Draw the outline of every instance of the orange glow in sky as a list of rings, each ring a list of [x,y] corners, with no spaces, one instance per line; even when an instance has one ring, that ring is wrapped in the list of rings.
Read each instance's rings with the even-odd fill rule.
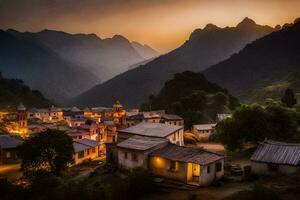
[[[191,32],[197,28],[202,28],[209,22],[221,27],[228,26],[234,26],[241,21],[244,17],[248,17],[254,20],[259,24],[269,25],[274,26],[278,24],[290,23],[296,18],[300,17],[300,0],[224,0],[75,0],[38,0],[27,0],[25,4],[18,0],[0,0],[0,29],[14,28],[21,31],[39,31],[46,28],[51,29],[60,30],[72,33],[95,33],[102,38],[111,37],[116,34],[120,34],[126,37],[130,40],[148,44],[161,52],[166,52],[175,48],[187,40]],[[34,2],[32,4],[28,3],[30,1]]]

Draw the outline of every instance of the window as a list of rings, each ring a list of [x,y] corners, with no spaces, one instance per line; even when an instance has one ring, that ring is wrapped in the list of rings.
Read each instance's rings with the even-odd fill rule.
[[[128,157],[128,153],[126,152],[124,152],[124,158],[127,159]]]
[[[115,136],[113,136],[112,139],[113,142],[115,142]]]
[[[207,166],[207,174],[211,173],[210,172],[210,166]]]
[[[96,148],[94,148],[96,147],[92,148],[92,153],[95,153],[96,152]]]
[[[170,166],[169,170],[175,172],[178,170],[178,163],[175,161],[170,161]]]
[[[278,172],[279,168],[279,166],[278,165],[270,164],[268,166],[268,170],[271,172]]]
[[[84,151],[80,151],[78,154],[78,157],[79,159],[84,157]]]
[[[223,163],[219,162],[217,163],[216,164],[216,172],[218,172],[222,171],[222,164]]]
[[[137,161],[137,157],[136,153],[132,153],[132,156],[131,154],[132,161]]]
[[[10,158],[11,157],[11,153],[10,152],[6,152],[6,158]]]
[[[91,154],[90,153],[90,149],[87,149],[87,155]]]

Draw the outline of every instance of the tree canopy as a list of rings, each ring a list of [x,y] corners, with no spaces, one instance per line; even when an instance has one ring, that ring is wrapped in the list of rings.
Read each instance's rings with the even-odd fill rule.
[[[63,132],[54,130],[48,130],[35,136],[31,137],[22,144],[19,149],[19,154],[22,160],[22,169],[24,170],[25,174],[36,171],[43,170],[58,174],[67,167],[68,164],[72,163],[73,159],[72,156],[74,151],[73,146],[73,142],[71,138]]]
[[[286,89],[284,94],[281,100],[284,105],[291,108],[292,107],[296,104],[297,104],[297,99],[295,98],[294,91],[292,89],[288,88],[289,89]]]
[[[299,139],[299,134],[297,130],[298,123],[297,125],[298,114],[296,110],[285,107],[278,103],[270,102],[264,106],[255,104],[253,105],[243,105],[236,110],[233,114],[232,118],[229,118],[221,122],[217,126],[217,133],[220,140],[229,150],[233,150],[242,148],[244,144],[248,142],[252,143],[256,143],[265,139],[266,138],[271,139],[286,140]]]

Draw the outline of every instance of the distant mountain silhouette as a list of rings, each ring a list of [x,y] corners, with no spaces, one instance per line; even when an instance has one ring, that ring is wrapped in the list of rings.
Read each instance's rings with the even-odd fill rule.
[[[81,68],[73,63],[67,61],[62,58],[56,53],[49,48],[36,41],[18,34],[13,33],[11,30],[7,32],[0,30],[0,70],[6,78],[13,78],[22,79],[27,85],[36,90],[40,90],[46,97],[57,102],[62,102],[65,100],[74,96],[98,83],[98,78],[88,71]]]
[[[146,44],[143,45],[137,42],[133,41],[132,43],[131,41],[131,44],[139,54],[147,60],[155,57],[159,56],[159,53],[155,50]]]
[[[172,78],[173,74],[189,70],[198,72],[204,70],[210,66],[228,58],[233,54],[238,52],[247,44],[276,30],[273,27],[257,25],[253,20],[246,18],[235,27],[230,27],[220,28],[209,23],[204,29],[198,29],[193,32],[188,40],[183,45],[167,54],[163,55],[144,65],[119,75],[112,79],[91,89],[77,97],[72,103],[79,105],[109,105],[116,100],[120,100],[126,107],[136,107],[150,95],[158,93],[166,81]]]
[[[295,23],[286,25],[281,30],[272,33],[246,46],[243,50],[226,60],[211,67],[204,72],[208,79],[228,89],[241,100],[245,102],[250,102],[261,101],[267,98],[278,98],[283,95],[283,91],[289,87],[300,93],[300,21],[295,19]]]
[[[16,34],[32,38],[40,42],[58,54],[63,58],[84,68],[97,76],[101,81],[105,81],[123,72],[127,71],[128,67],[132,65],[148,59],[147,57],[143,57],[135,47],[135,42],[133,45],[124,37],[120,35],[116,35],[112,38],[102,39],[94,34],[71,34],[60,31],[50,30],[44,30],[37,33],[26,32],[22,33],[14,31],[12,32]],[[142,46],[144,48],[140,48],[140,51],[149,51],[149,49],[145,50],[146,47]]]
[[[4,78],[0,72],[0,109],[3,109],[14,108],[20,104],[21,103],[22,103],[27,106],[32,107],[48,107],[52,105],[53,105],[53,103],[46,99],[40,92],[35,90],[31,90],[29,87],[24,84],[22,80]]]

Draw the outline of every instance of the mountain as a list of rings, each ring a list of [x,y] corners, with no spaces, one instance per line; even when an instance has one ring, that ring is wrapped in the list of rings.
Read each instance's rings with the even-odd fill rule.
[[[149,95],[158,93],[166,81],[172,78],[175,73],[186,71],[202,71],[210,66],[230,57],[232,54],[236,53],[243,48],[246,44],[251,42],[256,39],[266,35],[274,31],[272,27],[258,25],[251,19],[246,18],[235,27],[230,27],[220,28],[209,23],[204,29],[198,29],[193,32],[188,40],[183,45],[167,54],[161,56],[146,64],[121,74],[110,80],[102,84],[98,85],[78,96],[72,103],[79,105],[110,105],[116,100],[120,100],[122,104],[128,107],[135,107],[145,100]]]
[[[228,89],[235,95],[245,102],[252,102],[261,101],[267,98],[278,98],[283,95],[284,90],[289,87],[294,89],[300,93],[300,21],[296,19],[294,24],[285,25],[281,30],[272,33],[248,45],[242,50],[228,59],[211,67],[204,72],[208,79]]]
[[[24,84],[22,80],[4,78],[0,72],[0,108],[3,109],[15,107],[19,105],[20,103],[24,103],[26,106],[33,107],[48,107],[52,105],[53,105],[53,103],[46,99],[39,91],[35,90],[31,90],[28,86]]]
[[[143,45],[137,42],[133,41],[132,43],[131,41],[131,44],[138,53],[147,60],[155,57],[159,56],[159,52],[158,52],[146,44]]]
[[[229,94],[227,90],[215,84],[208,81],[203,74],[187,71],[185,72],[175,74],[173,79],[167,81],[164,86],[156,96],[152,96],[146,103],[142,104],[141,109],[144,110],[164,110],[168,113],[175,113],[184,118],[186,128],[190,128],[193,124],[206,123],[210,123],[215,121],[216,115],[218,113],[227,113],[238,105],[238,100]]]
[[[105,81],[119,74],[128,70],[128,66],[144,61],[145,59],[133,46],[126,38],[120,35],[116,35],[112,38],[102,39],[94,34],[70,34],[65,32],[52,30],[43,30],[43,31],[35,33],[28,32],[22,33],[15,31],[10,31],[16,34],[21,35],[35,40],[43,44],[69,62],[76,63],[76,65],[86,69],[98,77],[98,80]],[[147,48],[143,46],[142,50]]]
[[[21,35],[11,33],[11,31],[7,32],[0,30],[0,70],[6,78],[14,78],[23,80],[27,85],[36,90],[40,91],[49,99],[54,100],[59,103],[74,96],[98,83],[98,78],[91,73],[72,63],[67,61],[59,56],[58,54],[42,44]]]

